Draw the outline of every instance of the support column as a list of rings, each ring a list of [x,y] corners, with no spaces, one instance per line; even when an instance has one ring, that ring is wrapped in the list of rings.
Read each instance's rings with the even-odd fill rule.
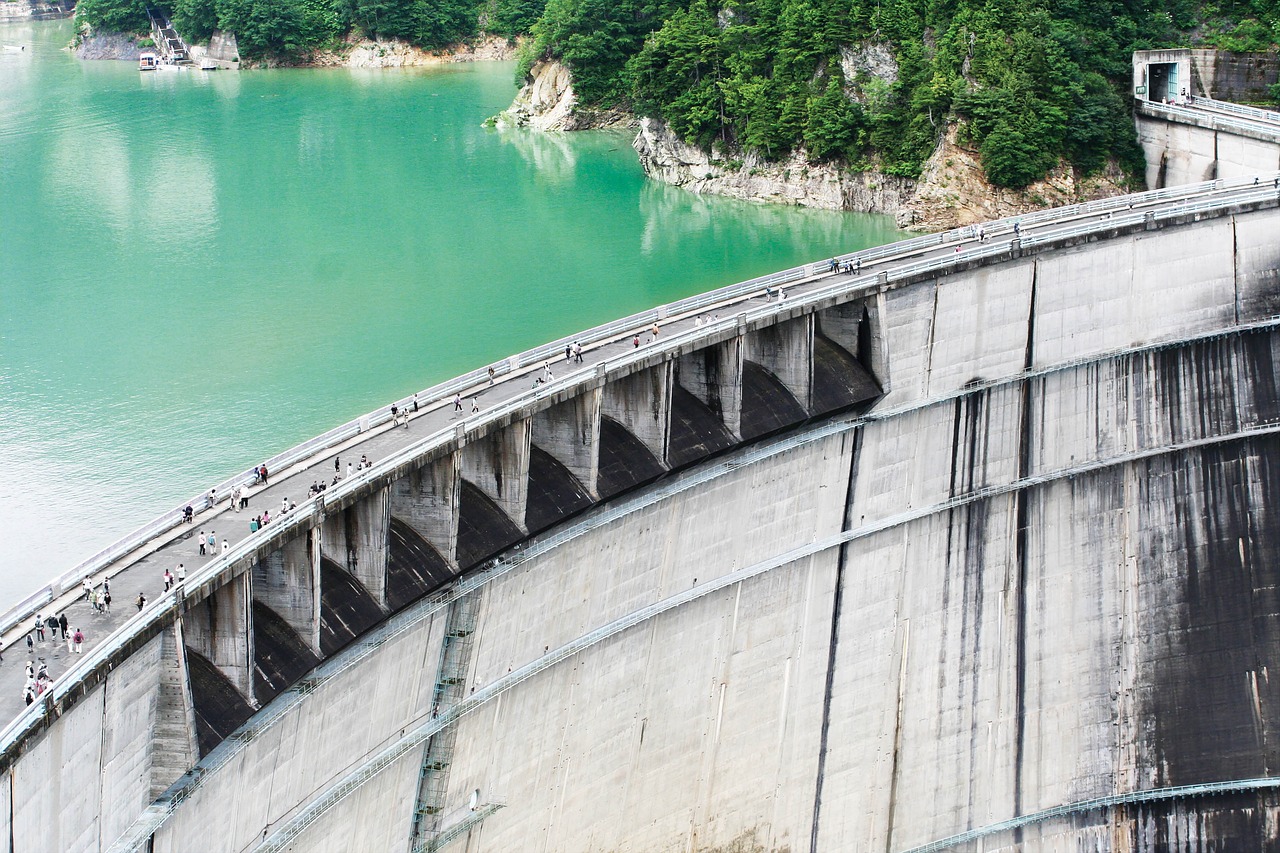
[[[457,546],[460,481],[459,453],[455,452],[447,457],[435,460],[397,480],[391,486],[391,515],[404,522],[437,550],[452,568],[457,569]]]
[[[194,707],[187,665],[184,641],[183,623],[180,619],[161,633],[161,666],[153,742],[150,796],[155,799],[193,766],[199,758]]]
[[[313,652],[320,655],[320,528],[312,528],[303,536],[286,543],[284,547],[266,556],[255,565],[252,571],[253,593],[255,600],[270,608],[288,623]]]
[[[389,545],[390,511],[390,486],[377,491],[353,505],[325,519],[321,530],[322,554],[345,570],[361,584],[382,609],[386,610],[386,573]]]
[[[202,601],[195,604],[182,615],[182,628],[186,645],[200,653],[223,674],[252,707],[257,707],[253,687],[253,651],[251,603],[251,574],[245,573],[233,579]]]
[[[529,460],[532,428],[530,419],[525,419],[475,439],[470,439],[460,452],[461,476],[485,493],[520,530],[526,532],[525,517],[527,503]]]
[[[599,442],[602,389],[595,388],[578,397],[537,413],[533,416],[532,431],[532,443],[553,457],[577,478],[593,499],[599,499],[598,488]]]
[[[659,462],[666,459],[670,417],[670,392],[672,377],[672,362],[665,363],[608,383],[603,390],[600,413],[621,424],[647,448]]]
[[[813,329],[814,321],[812,314],[748,332],[745,340],[744,357],[762,366],[771,372],[807,411],[811,410]]]
[[[742,361],[743,340],[741,336],[680,357],[677,367],[678,384],[705,403],[719,418],[736,440],[741,440]]]

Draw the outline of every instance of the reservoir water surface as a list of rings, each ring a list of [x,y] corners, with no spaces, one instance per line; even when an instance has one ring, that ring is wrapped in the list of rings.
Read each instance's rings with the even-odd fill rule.
[[[481,122],[507,106],[516,91],[511,63],[454,64],[423,70],[306,69],[232,72],[139,72],[131,62],[81,62],[65,49],[74,29],[65,21],[0,25],[0,55],[0,610],[163,511],[236,471],[387,402],[530,346],[660,303],[806,261],[899,238],[891,219],[760,205],[695,195],[646,180],[624,133],[544,134],[486,129]]]

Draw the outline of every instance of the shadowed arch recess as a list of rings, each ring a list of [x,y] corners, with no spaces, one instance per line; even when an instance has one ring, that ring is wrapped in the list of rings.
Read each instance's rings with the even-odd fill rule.
[[[618,421],[602,415],[600,419],[598,489],[601,499],[611,497],[637,485],[654,479],[664,473],[665,468],[649,449]]]
[[[531,445],[528,494],[526,513],[526,526],[531,534],[551,526],[561,520],[592,505],[592,498],[579,480],[563,465],[551,455],[535,445]]]
[[[378,604],[362,585],[330,558],[324,557],[321,562],[321,651],[327,657],[344,647],[356,637],[380,621],[384,615]]]
[[[874,378],[853,355],[826,336],[819,333],[814,335],[814,349],[812,403],[812,414],[819,415],[875,400],[881,393],[881,388]]]
[[[390,525],[390,542],[386,591],[388,606],[394,611],[450,581],[455,575],[445,558],[407,523],[393,516]]]
[[[477,486],[462,478],[459,501],[459,515],[457,545],[457,559],[459,567],[465,570],[521,539],[524,535],[517,525]]]
[[[185,649],[193,702],[198,746],[202,757],[207,755],[230,734],[252,716],[253,709],[228,678],[211,662],[196,650],[187,645]]]
[[[744,440],[755,439],[801,422],[809,416],[804,407],[771,371],[756,362],[743,360],[743,380],[742,403],[740,429]]]
[[[278,613],[263,603],[254,600],[252,605],[254,646],[254,691],[257,702],[264,705],[318,664],[320,660],[295,631]]]
[[[716,452],[729,448],[736,443],[732,434],[710,407],[695,395],[676,383],[672,388],[670,433],[668,443],[668,463],[674,468],[696,461]]]

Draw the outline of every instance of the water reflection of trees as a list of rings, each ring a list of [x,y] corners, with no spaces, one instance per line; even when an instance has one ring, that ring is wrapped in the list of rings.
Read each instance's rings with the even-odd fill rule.
[[[712,242],[730,241],[743,248],[771,245],[782,254],[812,254],[817,246],[831,247],[820,252],[843,253],[900,239],[904,236],[889,217],[746,201],[719,196],[698,194],[650,179],[640,193],[640,210],[644,223],[641,238],[641,251],[646,254],[663,253],[687,244],[692,236]]]
[[[537,172],[539,176],[558,183],[571,181],[575,175],[578,159],[575,143],[565,138],[564,133],[535,131],[523,128],[502,128],[497,131],[504,142],[512,145],[524,161]]]

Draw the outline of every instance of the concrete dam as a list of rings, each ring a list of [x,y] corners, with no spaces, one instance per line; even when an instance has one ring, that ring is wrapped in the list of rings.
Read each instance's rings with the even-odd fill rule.
[[[544,354],[500,366],[513,392],[483,414],[452,416],[452,390],[434,402],[440,427],[425,435],[372,418],[348,440],[382,448],[373,464],[238,543],[143,610],[0,733],[0,838],[10,852],[65,851],[807,851],[1280,849],[1280,625],[1280,196],[1268,177],[1153,191],[989,224],[980,243],[969,230],[922,237],[693,298],[583,335],[588,358],[556,365],[558,376],[529,390]]]

